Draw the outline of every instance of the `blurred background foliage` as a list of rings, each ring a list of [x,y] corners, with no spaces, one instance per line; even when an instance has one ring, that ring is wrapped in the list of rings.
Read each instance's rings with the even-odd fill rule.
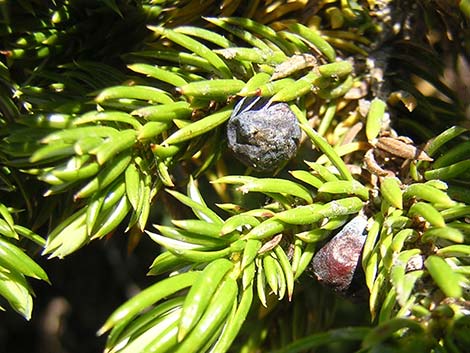
[[[5,324],[0,329],[0,351],[34,351],[23,342],[25,335],[34,336],[36,352],[166,352],[301,352],[325,350],[337,352],[465,352],[468,346],[470,225],[470,151],[468,125],[470,114],[470,2],[434,0],[202,1],[129,0],[0,1],[0,122],[1,126],[0,293]],[[266,154],[254,155],[252,163],[226,147],[226,121],[256,109],[264,113],[267,106],[283,106],[296,116],[302,134],[296,156],[267,171],[257,168]],[[32,322],[27,328],[9,313],[10,308]],[[325,268],[316,268],[314,257],[318,255]],[[40,309],[33,309],[34,287]]]

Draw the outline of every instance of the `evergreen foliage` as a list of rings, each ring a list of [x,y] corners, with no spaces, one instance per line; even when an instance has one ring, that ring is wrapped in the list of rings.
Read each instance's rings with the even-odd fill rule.
[[[44,256],[63,258],[98,239],[124,232],[132,239],[148,235],[155,243],[155,259],[148,270],[156,282],[117,308],[97,332],[108,335],[105,352],[306,352],[321,348],[333,352],[456,352],[468,350],[470,283],[470,147],[468,125],[470,110],[470,1],[430,0],[318,0],[254,1],[76,0],[54,1],[17,0],[1,2],[0,121],[1,125],[0,296],[28,320],[31,314],[33,292],[27,276],[48,282],[47,274],[31,259],[38,248]],[[266,151],[247,158],[227,149],[226,125],[229,119],[257,110],[270,126],[268,108],[278,106],[293,115],[302,132],[295,157],[265,162]],[[352,321],[331,320],[337,303],[344,303],[341,297],[368,303],[370,316]],[[256,147],[265,131],[259,126],[246,143]],[[283,144],[268,139],[268,147],[282,154]]]

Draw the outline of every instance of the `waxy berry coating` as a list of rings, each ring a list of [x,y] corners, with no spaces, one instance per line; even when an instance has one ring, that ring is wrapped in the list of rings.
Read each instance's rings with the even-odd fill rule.
[[[341,292],[346,292],[351,285],[362,251],[366,237],[363,235],[367,222],[366,218],[362,216],[357,216],[343,227],[343,229],[337,234],[324,246],[316,253],[312,261],[313,272],[319,281],[336,291]]]
[[[283,103],[277,103],[266,108],[264,107],[258,110],[248,110],[235,115],[230,118],[227,127],[228,147],[240,161],[258,171],[271,171],[275,169],[292,158],[296,154],[301,134],[300,128],[296,117],[287,104]]]

